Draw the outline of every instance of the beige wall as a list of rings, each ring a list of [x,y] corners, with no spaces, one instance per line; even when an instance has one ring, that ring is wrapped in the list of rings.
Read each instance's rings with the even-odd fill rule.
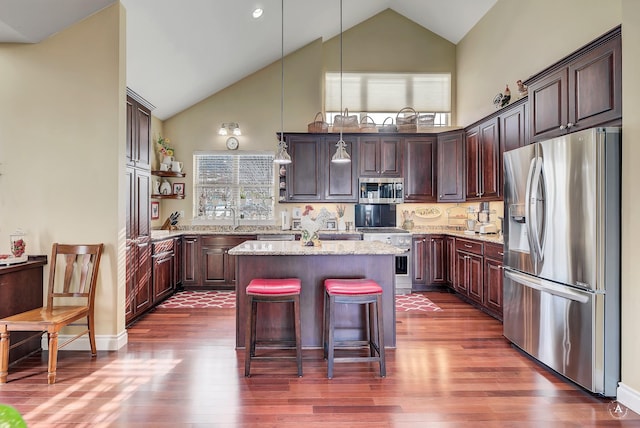
[[[240,150],[265,150],[274,151],[277,143],[275,135],[280,129],[280,115],[281,65],[278,61],[167,120],[163,124],[165,133],[175,145],[177,158],[184,162],[187,175],[187,190],[185,199],[181,201],[163,200],[161,204],[161,219],[172,211],[185,210],[187,221],[192,218],[193,196],[190,191],[193,175],[191,157],[192,152],[198,150],[225,150],[225,137],[218,136],[216,132],[222,122],[239,122],[244,134],[240,138]],[[455,80],[455,46],[447,41],[391,10],[386,10],[343,33],[343,71],[426,71],[451,72]],[[324,42],[319,39],[285,57],[284,86],[285,97],[284,108],[284,130],[291,132],[306,132],[308,123],[312,121],[317,112],[323,110],[323,95],[322,91],[324,70],[339,70],[339,37]],[[285,210],[291,205],[281,204]],[[285,24],[285,37],[289,37]]]
[[[619,400],[632,407],[636,413],[640,413],[640,350],[640,343],[637,330],[640,323],[640,267],[638,260],[640,253],[638,246],[640,239],[640,226],[637,221],[640,217],[640,201],[638,197],[637,185],[640,181],[640,169],[637,164],[640,159],[640,146],[637,141],[640,136],[640,101],[638,97],[640,93],[640,84],[637,71],[640,67],[640,57],[637,50],[640,45],[640,3],[636,0],[622,0],[623,56],[623,155],[622,168],[623,174],[622,197],[622,308],[622,379],[623,387],[619,392]]]
[[[461,124],[470,123],[493,111],[491,101],[495,93],[501,92],[506,82],[514,86],[516,79],[524,79],[567,55],[621,23],[623,30],[623,130],[622,199],[622,384],[617,395],[621,401],[640,413],[640,368],[637,363],[640,359],[640,343],[637,339],[637,327],[640,323],[640,293],[637,257],[639,252],[636,245],[640,237],[640,230],[636,221],[640,216],[640,204],[637,197],[636,183],[640,182],[640,173],[636,165],[640,155],[640,149],[636,141],[640,133],[639,115],[640,103],[636,94],[640,93],[636,70],[640,67],[637,50],[640,40],[640,3],[634,0],[564,0],[560,2],[552,0],[539,0],[535,2],[516,2],[509,0],[500,0],[458,45],[458,110]]]
[[[124,330],[124,266],[121,261],[124,232],[124,203],[122,195],[124,173],[125,100],[124,23],[121,7],[116,4],[38,44],[0,44],[0,131],[0,252],[8,252],[8,234],[16,228],[27,230],[27,254],[49,254],[53,242],[78,243],[105,243],[105,253],[101,263],[96,302],[97,318],[96,334],[111,337]]]
[[[513,97],[517,96],[516,81],[528,78],[621,23],[621,5],[619,0],[547,0],[525,1],[498,0],[496,4],[486,15],[464,38],[457,46],[458,76],[458,125],[465,126],[495,111],[492,101],[496,93],[502,93],[508,83]]]

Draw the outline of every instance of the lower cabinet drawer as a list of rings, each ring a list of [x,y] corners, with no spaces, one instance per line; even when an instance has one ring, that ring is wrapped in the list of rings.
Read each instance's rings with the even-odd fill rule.
[[[461,238],[456,238],[456,250],[459,250],[480,255],[484,254],[483,253],[483,243],[481,242],[463,239]]]
[[[502,260],[504,254],[503,245],[492,243],[485,243],[484,249],[484,253],[485,257],[497,260]]]

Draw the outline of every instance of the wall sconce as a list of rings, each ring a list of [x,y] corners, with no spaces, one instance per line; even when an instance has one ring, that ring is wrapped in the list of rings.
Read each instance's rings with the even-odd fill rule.
[[[232,134],[237,136],[241,135],[241,130],[238,123],[232,122],[228,123],[223,123],[220,128],[218,132],[218,134],[224,136]]]

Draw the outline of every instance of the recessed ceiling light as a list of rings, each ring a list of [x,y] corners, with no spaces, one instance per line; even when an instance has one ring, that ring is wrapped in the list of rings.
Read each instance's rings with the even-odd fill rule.
[[[264,12],[262,8],[257,8],[253,10],[252,15],[254,19],[256,19],[260,18],[263,14],[263,12]]]

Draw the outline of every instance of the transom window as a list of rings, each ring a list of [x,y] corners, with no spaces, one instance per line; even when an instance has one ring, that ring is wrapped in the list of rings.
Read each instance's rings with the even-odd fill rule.
[[[405,107],[410,107],[420,113],[435,113],[435,126],[446,126],[450,125],[451,101],[451,73],[342,73],[342,104],[340,98],[340,90],[341,80],[339,72],[326,72],[325,77],[325,109],[327,117],[327,121],[331,124],[335,115],[340,114],[342,109],[349,108],[349,114],[358,114],[360,121],[366,115],[370,116],[377,124],[381,124],[388,117],[395,119],[398,112]]]

